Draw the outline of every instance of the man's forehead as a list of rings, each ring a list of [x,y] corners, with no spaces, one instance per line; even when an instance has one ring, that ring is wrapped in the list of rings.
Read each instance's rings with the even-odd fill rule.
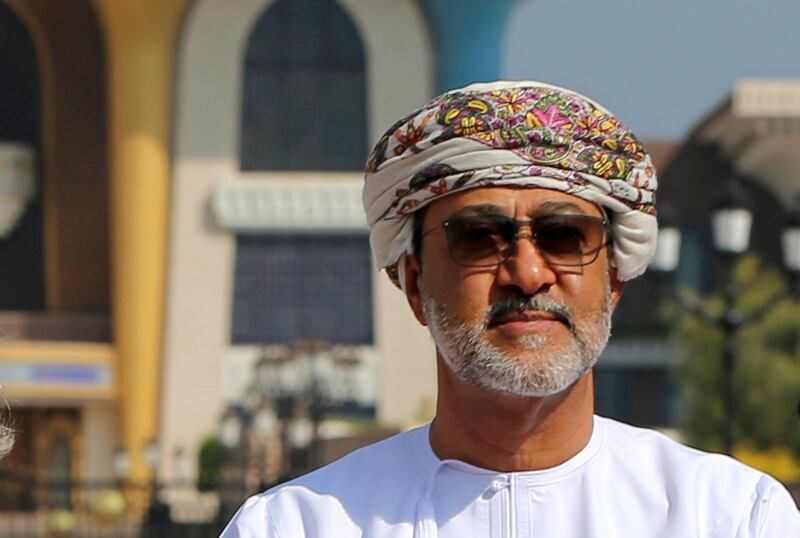
[[[463,191],[442,197],[429,205],[428,213],[432,216],[446,217],[453,214],[465,212],[479,214],[497,214],[512,215],[516,213],[532,215],[544,213],[566,213],[594,215],[598,216],[603,214],[600,208],[594,203],[574,195],[551,189],[541,188],[495,187],[481,187]]]

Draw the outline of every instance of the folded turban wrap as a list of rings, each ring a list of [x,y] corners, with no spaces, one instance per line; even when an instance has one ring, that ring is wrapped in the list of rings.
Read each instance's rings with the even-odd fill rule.
[[[654,254],[657,231],[654,202],[657,180],[650,156],[626,126],[599,104],[570,90],[538,82],[500,82],[475,84],[443,94],[424,107],[400,120],[387,131],[372,150],[367,163],[363,199],[370,231],[370,241],[377,264],[398,284],[398,268],[402,270],[402,257],[413,252],[413,212],[444,196],[476,187],[506,186],[555,189],[584,199],[604,207],[612,222],[613,260],[619,280],[629,280],[641,274]]]

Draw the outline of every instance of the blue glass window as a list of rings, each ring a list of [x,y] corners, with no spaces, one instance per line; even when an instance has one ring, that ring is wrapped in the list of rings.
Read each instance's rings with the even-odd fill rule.
[[[354,171],[363,169],[367,148],[365,57],[362,41],[355,26],[343,9],[333,0],[279,0],[265,12],[254,27],[246,49],[242,112],[241,169],[247,171],[285,170],[292,171]]]
[[[369,243],[366,236],[243,236],[238,236],[235,274],[232,339],[235,344],[292,344],[300,340],[321,340],[332,344],[355,345],[373,344],[372,308],[372,275]]]

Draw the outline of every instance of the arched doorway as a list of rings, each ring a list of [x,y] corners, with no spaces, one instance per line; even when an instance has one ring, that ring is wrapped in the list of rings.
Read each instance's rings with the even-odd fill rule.
[[[107,168],[106,63],[102,33],[91,1],[28,0],[1,0],[0,7],[0,141],[31,146],[36,160],[34,197],[7,238],[0,238],[0,372],[1,395],[11,401],[11,420],[18,431],[16,448],[0,463],[0,470],[39,478],[38,472],[48,474],[52,467],[78,469],[90,458],[77,447],[75,435],[83,427],[85,405],[112,399],[110,392],[94,393],[110,383],[103,377],[112,375],[109,322],[109,250]],[[69,416],[74,426],[54,437],[48,436],[48,416],[55,409]],[[26,509],[32,506],[23,494],[16,504]],[[111,430],[100,433],[111,438],[116,434]],[[93,439],[89,447],[102,444]]]
[[[41,96],[38,61],[34,43],[29,32],[21,20],[8,5],[0,2],[0,78],[3,82],[0,86],[0,145],[9,144],[27,146],[38,157],[41,153]],[[41,174],[36,174],[34,197],[5,237],[0,237],[0,281],[4,283],[0,288],[0,310],[42,311],[45,307],[44,249],[44,234]],[[39,164],[36,168],[41,170],[41,158]]]

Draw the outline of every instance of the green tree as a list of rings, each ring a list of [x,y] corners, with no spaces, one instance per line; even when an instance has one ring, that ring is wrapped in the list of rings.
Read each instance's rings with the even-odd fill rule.
[[[800,422],[797,415],[798,399],[800,395],[800,306],[792,297],[780,272],[764,264],[754,255],[747,255],[734,267],[733,276],[741,292],[736,307],[749,321],[742,325],[736,338],[737,361],[734,377],[734,392],[736,399],[736,429],[738,442],[762,450],[778,446],[787,446],[800,458]],[[672,336],[682,351],[683,359],[677,367],[675,373],[682,392],[683,418],[682,430],[689,443],[707,450],[719,450],[722,446],[722,433],[725,420],[721,368],[723,333],[719,327],[673,303],[668,307],[676,321]],[[720,295],[701,297],[682,289],[678,292],[711,316],[720,316],[724,308],[724,298]]]
[[[197,488],[201,491],[212,491],[218,489],[222,484],[222,477],[224,461],[224,448],[218,439],[214,434],[204,439],[200,446],[198,453],[198,469]]]

